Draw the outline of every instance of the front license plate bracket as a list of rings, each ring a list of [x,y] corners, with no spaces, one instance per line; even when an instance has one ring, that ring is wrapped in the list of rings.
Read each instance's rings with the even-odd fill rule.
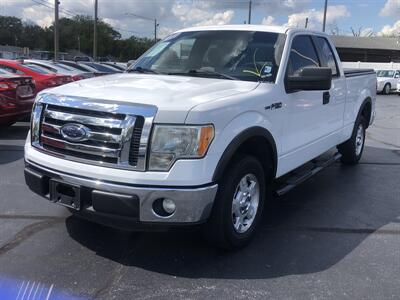
[[[55,180],[50,180],[50,201],[76,210],[80,210],[81,206],[81,191],[80,186],[73,185],[62,182]]]

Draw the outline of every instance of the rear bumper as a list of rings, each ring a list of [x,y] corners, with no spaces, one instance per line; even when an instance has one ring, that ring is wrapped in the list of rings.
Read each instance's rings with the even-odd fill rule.
[[[141,186],[102,181],[61,172],[44,167],[28,161],[25,167],[25,180],[30,189],[49,200],[49,183],[50,179],[80,187],[81,193],[81,208],[76,214],[96,222],[115,227],[127,229],[134,229],[144,227],[151,227],[179,225],[187,225],[201,223],[207,220],[210,214],[218,186],[217,184],[212,184],[194,187]],[[158,215],[153,209],[154,200],[165,198],[173,200],[176,205],[176,210],[172,215],[167,217]]]

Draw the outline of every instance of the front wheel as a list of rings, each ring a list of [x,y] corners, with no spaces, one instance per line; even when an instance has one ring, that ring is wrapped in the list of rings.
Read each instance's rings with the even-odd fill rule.
[[[391,90],[391,85],[388,83],[386,83],[383,89],[383,93],[386,95],[389,95]]]
[[[215,245],[227,250],[232,250],[240,248],[248,244],[254,235],[261,217],[266,195],[266,181],[264,171],[262,165],[255,157],[249,156],[245,156],[239,159],[235,159],[226,172],[221,181],[211,216],[204,229],[205,237]]]
[[[362,155],[364,148],[365,139],[366,131],[366,122],[365,117],[361,116],[356,123],[352,134],[351,138],[344,143],[338,146],[338,150],[342,155],[341,162],[345,164],[357,164],[360,159]]]

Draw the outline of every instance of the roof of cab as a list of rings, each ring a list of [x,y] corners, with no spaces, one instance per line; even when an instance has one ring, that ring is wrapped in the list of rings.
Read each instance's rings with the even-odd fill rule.
[[[209,26],[205,26],[193,27],[182,29],[176,32],[200,31],[208,31],[227,30],[248,31],[261,31],[279,33],[286,33],[286,32],[289,28],[290,27],[278,26],[254,25],[251,25],[242,24],[238,25],[225,25]]]
[[[243,24],[239,24],[237,25],[227,25],[207,26],[203,26],[186,28],[176,31],[179,32],[202,31],[220,31],[225,30],[248,31],[252,31],[271,32],[276,33],[287,34],[290,30],[290,32],[295,33],[301,32],[313,34],[325,35],[325,33],[302,28],[293,27],[285,26],[275,26]]]

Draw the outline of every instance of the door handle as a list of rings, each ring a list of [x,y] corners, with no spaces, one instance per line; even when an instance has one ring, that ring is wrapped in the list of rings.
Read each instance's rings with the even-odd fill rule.
[[[330,100],[330,93],[328,92],[324,92],[323,95],[323,105],[328,104]]]

